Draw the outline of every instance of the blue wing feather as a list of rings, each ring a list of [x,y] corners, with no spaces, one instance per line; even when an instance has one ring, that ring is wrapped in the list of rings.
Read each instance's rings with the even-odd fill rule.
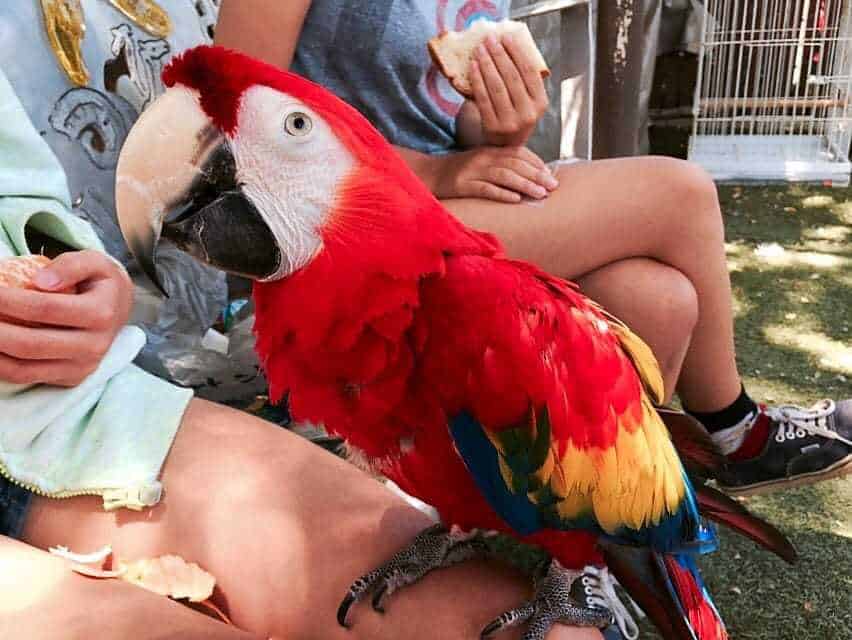
[[[648,546],[658,552],[673,553],[705,553],[715,550],[717,543],[715,530],[702,522],[691,483],[683,472],[686,486],[685,499],[676,512],[663,519],[659,524],[637,530],[623,528],[614,534],[606,534],[591,516],[584,516],[572,521],[560,520],[549,516],[542,506],[531,501],[525,491],[513,492],[502,475],[499,463],[499,452],[486,435],[483,426],[469,413],[463,412],[450,420],[449,427],[455,446],[481,492],[493,510],[519,535],[528,535],[544,529],[581,529],[591,531],[615,543]]]

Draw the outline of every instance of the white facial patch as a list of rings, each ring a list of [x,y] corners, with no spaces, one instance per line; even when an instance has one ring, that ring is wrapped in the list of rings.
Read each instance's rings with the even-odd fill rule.
[[[250,199],[274,235],[282,253],[282,263],[277,272],[265,280],[280,279],[305,266],[321,249],[321,239],[318,232],[331,208],[340,184],[354,166],[354,159],[324,121],[318,115],[296,99],[265,86],[248,89],[243,96],[238,116],[237,134],[231,141],[238,181],[244,194]]]

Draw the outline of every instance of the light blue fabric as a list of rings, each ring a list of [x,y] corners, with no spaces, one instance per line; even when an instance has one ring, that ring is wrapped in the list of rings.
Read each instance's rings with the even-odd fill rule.
[[[291,69],[329,89],[357,108],[394,144],[429,153],[446,152],[455,146],[455,118],[464,100],[437,69],[428,54],[427,41],[443,30],[462,30],[478,19],[498,20],[508,16],[510,0],[313,0],[304,22]]]
[[[157,478],[193,392],[166,383],[131,364],[145,343],[145,334],[136,327],[125,327],[119,334],[98,369],[77,387],[69,389],[45,385],[25,386],[0,382],[0,463],[14,480],[48,494],[92,492],[104,496],[106,507],[141,507],[156,504],[161,489]],[[69,213],[70,198],[63,170],[53,153],[34,128],[4,75],[0,70],[0,258],[30,253],[23,234],[27,224],[74,247],[102,250],[102,244],[87,223]]]

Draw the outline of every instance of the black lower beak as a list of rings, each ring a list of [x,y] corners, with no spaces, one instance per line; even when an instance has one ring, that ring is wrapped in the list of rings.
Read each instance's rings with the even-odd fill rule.
[[[253,279],[263,279],[277,273],[281,260],[281,254],[273,234],[253,204],[238,188],[222,194],[210,203],[193,210],[184,212],[178,220],[164,223],[161,237],[202,262],[225,271]]]

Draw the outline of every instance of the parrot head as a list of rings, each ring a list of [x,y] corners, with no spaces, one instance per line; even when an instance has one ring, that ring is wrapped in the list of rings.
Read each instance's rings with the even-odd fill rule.
[[[127,244],[144,271],[165,294],[155,266],[156,247],[161,237],[209,265],[262,282],[284,279],[310,263],[346,221],[345,210],[351,218],[369,216],[362,203],[381,199],[382,184],[407,182],[412,196],[431,197],[383,138],[358,111],[319,86],[299,76],[224,48],[203,46],[183,52],[162,74],[167,90],[141,115],[124,144],[117,168],[116,197],[118,220]]]

